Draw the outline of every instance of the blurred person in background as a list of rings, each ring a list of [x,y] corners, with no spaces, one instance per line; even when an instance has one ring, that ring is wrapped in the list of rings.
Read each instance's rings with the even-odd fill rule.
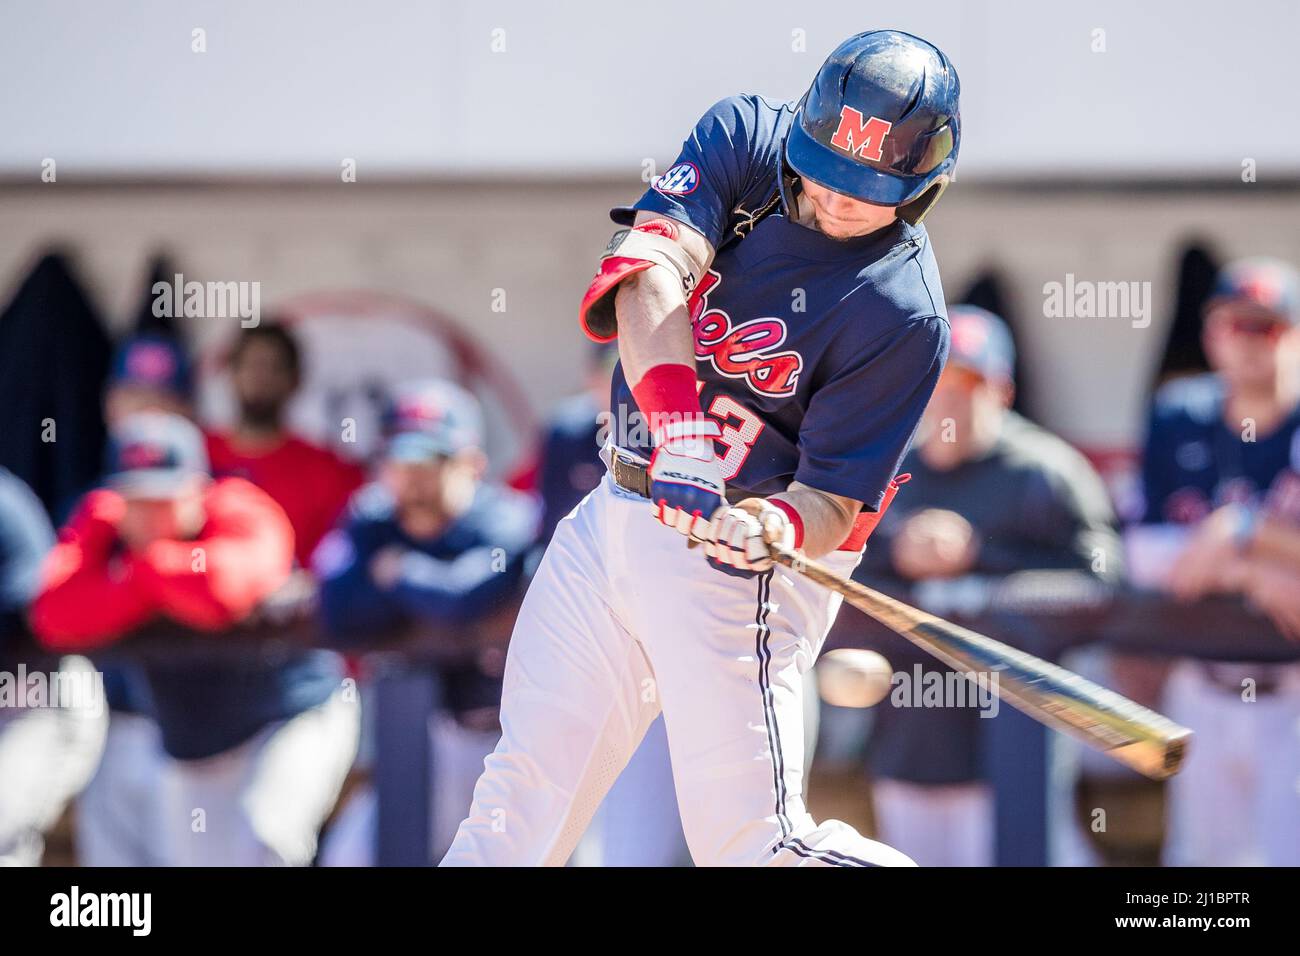
[[[482,412],[475,397],[451,382],[429,380],[398,387],[386,418],[387,439],[377,481],[354,494],[342,525],[324,538],[313,557],[313,569],[320,582],[320,608],[325,626],[349,651],[374,646],[398,636],[428,632],[466,639],[504,612],[513,613],[522,585],[525,559],[537,540],[538,514],[532,497],[483,480],[486,465]],[[436,718],[431,730],[435,769],[433,838],[435,855],[441,856],[471,800],[474,784],[498,738],[503,655],[499,647],[472,647],[464,654],[437,664],[447,711]],[[361,794],[356,805],[360,818],[339,829],[355,841],[327,844],[322,857],[327,864],[360,865],[372,864],[375,833],[373,795]],[[508,634],[509,623],[495,628]]]
[[[301,567],[309,567],[311,555],[321,538],[334,526],[350,496],[364,481],[363,469],[291,433],[286,426],[286,411],[302,379],[302,358],[297,341],[285,326],[270,321],[241,330],[228,356],[228,369],[237,409],[235,424],[228,430],[208,430],[207,451],[215,477],[242,477],[266,491],[285,511],[295,532],[295,555]]]
[[[305,376],[300,344],[287,325],[277,321],[265,321],[240,331],[226,354],[225,366],[235,407],[235,420],[229,429],[208,428],[205,435],[212,472],[217,477],[240,477],[263,489],[283,509],[293,529],[296,566],[291,584],[280,593],[280,616],[291,620],[308,610],[316,587],[310,569],[312,552],[341,516],[351,495],[364,482],[365,469],[292,433],[287,424],[288,409]],[[358,660],[344,658],[345,673],[353,685],[360,676]],[[364,724],[357,743],[364,739]],[[359,763],[367,758],[359,751]]]
[[[1179,591],[1191,593],[1199,587],[1199,580],[1207,578],[1222,582],[1232,582],[1253,606],[1268,616],[1276,628],[1290,640],[1300,640],[1300,527],[1290,518],[1269,514],[1242,504],[1233,503],[1219,508],[1198,527],[1187,559],[1179,564],[1173,582]]]
[[[1290,265],[1265,258],[1234,262],[1221,271],[1204,311],[1203,342],[1213,372],[1168,383],[1155,396],[1144,455],[1145,524],[1190,528],[1188,541],[1170,568],[1166,584],[1179,599],[1192,600],[1216,593],[1249,596],[1284,621],[1295,563],[1279,560],[1278,529],[1300,524],[1300,402],[1295,388],[1297,325],[1300,320],[1300,275]],[[1300,664],[1220,663],[1185,660],[1176,663],[1165,686],[1165,713],[1197,734],[1182,772],[1169,782],[1165,860],[1170,865],[1300,865]]]
[[[870,540],[858,575],[892,577],[908,583],[973,575],[999,576],[1032,569],[1070,569],[1111,581],[1120,575],[1121,548],[1106,487],[1081,454],[1060,439],[1010,410],[1014,389],[1014,351],[1010,332],[999,317],[971,305],[949,306],[952,339],[948,362],[924,416],[917,443],[901,467],[912,476]],[[878,706],[869,752],[880,838],[926,866],[987,866],[993,864],[993,797],[981,762],[979,709],[973,707],[895,708],[888,698]],[[926,669],[943,667],[918,651],[914,661],[890,656],[896,673],[918,663]]]
[[[0,865],[39,865],[44,849],[44,835],[58,819],[68,801],[88,783],[99,761],[108,721],[101,686],[88,659],[70,655],[57,660],[57,674],[40,674],[37,679],[46,680],[43,690],[19,678],[41,666],[29,657],[18,653],[16,644],[27,637],[25,614],[38,585],[41,565],[54,542],[54,532],[38,497],[18,478],[0,467],[0,673],[0,681],[10,685],[8,692],[0,690]],[[75,683],[62,684],[65,676]]]
[[[153,718],[144,676],[137,665],[123,659],[101,664],[110,717],[102,759],[89,785],[78,799],[76,821],[78,863],[92,867],[161,865],[164,859],[158,830],[160,789],[166,761],[157,724]],[[128,337],[115,352],[103,401],[105,420],[110,431],[132,415],[145,411],[192,416],[193,378],[190,362],[180,343],[165,335],[149,333]]]
[[[46,647],[58,651],[101,648],[160,618],[188,630],[220,632],[247,620],[290,576],[294,534],[282,510],[266,494],[242,479],[211,480],[201,434],[191,422],[177,415],[145,411],[119,420],[110,436],[111,473],[106,487],[90,492],[63,530],[43,569],[41,590],[31,608],[32,627]],[[280,651],[274,659],[151,655],[141,664],[168,760],[162,790],[159,848],[165,862],[176,865],[305,865],[313,859],[319,827],[333,806],[356,748],[358,708],[343,695],[338,657],[326,651]]]
[[[189,361],[180,343],[163,335],[149,333],[130,337],[119,346],[114,356],[104,399],[105,420],[110,429],[130,415],[144,411],[156,411],[192,417],[193,378]]]

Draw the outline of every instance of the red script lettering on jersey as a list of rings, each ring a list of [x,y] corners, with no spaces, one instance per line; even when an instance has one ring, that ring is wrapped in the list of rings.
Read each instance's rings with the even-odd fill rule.
[[[745,379],[749,388],[757,393],[779,396],[793,395],[803,363],[799,353],[792,350],[773,352],[786,340],[787,328],[784,321],[774,317],[752,320],[735,325],[724,310],[706,307],[708,295],[721,281],[721,275],[711,269],[701,280],[690,300],[690,311],[694,333],[696,358],[709,360],[721,375]]]

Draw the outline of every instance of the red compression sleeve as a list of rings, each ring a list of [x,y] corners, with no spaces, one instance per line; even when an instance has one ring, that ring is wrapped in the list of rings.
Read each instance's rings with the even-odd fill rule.
[[[641,412],[646,418],[656,445],[661,444],[666,437],[677,437],[668,431],[684,435],[697,436],[705,434],[717,434],[717,425],[705,417],[700,404],[695,370],[693,366],[675,363],[665,363],[650,368],[631,390]],[[691,429],[668,429],[677,423],[692,423],[695,427]],[[714,427],[702,430],[697,426],[706,422]]]
[[[894,499],[900,487],[911,479],[911,473],[897,475],[891,482],[885,492],[879,509],[875,512],[863,511],[858,515],[849,538],[837,550],[857,551],[863,547]]]

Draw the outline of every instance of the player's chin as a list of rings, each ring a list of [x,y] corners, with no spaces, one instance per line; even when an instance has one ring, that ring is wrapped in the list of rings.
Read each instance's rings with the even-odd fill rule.
[[[846,241],[863,235],[872,230],[868,224],[847,220],[839,220],[819,216],[816,220],[818,230],[829,238],[839,241]]]

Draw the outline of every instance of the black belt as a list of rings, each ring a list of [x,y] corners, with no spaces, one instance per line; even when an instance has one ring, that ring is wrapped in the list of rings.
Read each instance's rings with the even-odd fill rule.
[[[651,499],[651,483],[648,472],[648,465],[633,458],[618,449],[612,449],[610,473],[613,480],[620,488],[647,499]],[[728,502],[732,504],[747,498],[756,497],[753,493],[746,490],[727,487],[725,495]]]

